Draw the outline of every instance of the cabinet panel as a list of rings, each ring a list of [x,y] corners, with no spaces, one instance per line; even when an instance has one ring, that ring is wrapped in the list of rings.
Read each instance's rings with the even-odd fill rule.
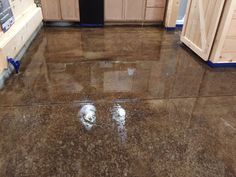
[[[105,0],[105,20],[122,20],[124,19],[123,12],[123,0]]]
[[[164,19],[164,8],[148,8],[146,9],[146,13],[145,20],[148,21],[163,21]]]
[[[144,12],[145,1],[143,0],[126,0],[124,1],[125,5],[125,20],[143,20]]]
[[[206,61],[208,60],[211,52],[211,50],[215,37],[219,23],[224,8],[225,2],[225,0],[207,0],[209,1],[201,0],[189,0],[188,2],[188,6],[185,18],[185,21],[181,37],[181,41],[190,48],[196,53],[203,59]]]
[[[52,21],[55,20],[61,20],[61,11],[60,0],[41,0],[43,14],[44,20]]]
[[[147,7],[165,7],[166,1],[167,0],[147,0]]]
[[[236,18],[233,18],[231,22],[229,30],[227,36],[230,36],[235,38],[236,36],[236,29],[235,31],[236,27]]]
[[[61,6],[61,10],[62,18],[63,20],[78,21],[80,20],[79,7],[79,1],[77,0],[60,0]]]

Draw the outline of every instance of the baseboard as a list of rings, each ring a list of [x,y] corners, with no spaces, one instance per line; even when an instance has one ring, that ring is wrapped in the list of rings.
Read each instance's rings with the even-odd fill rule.
[[[44,24],[45,26],[50,27],[79,27],[77,28],[84,27],[102,27],[119,26],[156,26],[160,27],[159,26],[163,27],[163,22],[145,21],[147,22],[139,21],[105,21],[104,24],[84,24],[79,22],[75,22],[57,21],[45,21]]]
[[[176,24],[176,28],[183,28],[183,24]]]
[[[165,30],[168,31],[175,31],[176,29],[176,27],[165,27]]]
[[[80,23],[80,27],[104,27],[104,24],[88,24]]]
[[[30,46],[30,45],[37,35],[38,33],[41,29],[43,25],[43,23],[40,23],[40,24],[36,29],[35,31],[30,37],[21,49],[15,58],[17,58],[17,60],[21,60],[27,50]],[[8,68],[3,70],[1,74],[0,72],[0,88],[1,90],[4,86],[5,81],[9,78],[11,74],[14,70],[13,66],[9,65],[8,64]]]
[[[69,22],[65,21],[44,21],[44,25],[48,27],[80,27],[80,23],[79,22],[67,21]]]
[[[105,21],[105,27],[108,26],[163,26],[163,22],[159,21]]]
[[[236,67],[236,63],[231,62],[233,63],[214,63],[210,61],[207,61],[207,63],[210,67],[215,68],[228,67]]]
[[[165,27],[165,30],[168,31],[182,30],[183,26],[182,24],[178,24],[174,27]]]

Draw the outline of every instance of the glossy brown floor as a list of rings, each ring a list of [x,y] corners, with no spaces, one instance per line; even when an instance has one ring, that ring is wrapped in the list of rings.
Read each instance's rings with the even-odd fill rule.
[[[111,27],[103,29],[78,29],[44,28],[40,33],[24,57],[20,74],[11,76],[0,95],[0,176],[6,177],[47,177],[51,176],[62,177],[103,177],[107,176],[116,177],[126,176],[133,177],[236,177],[236,69],[214,69],[210,68],[191,52],[181,45],[179,41],[179,32],[167,32],[162,29],[153,27],[138,28],[130,27]],[[79,121],[79,113],[82,106],[87,103],[92,103],[96,108],[96,123],[89,132]],[[118,104],[127,112],[122,127],[111,119],[113,107]]]

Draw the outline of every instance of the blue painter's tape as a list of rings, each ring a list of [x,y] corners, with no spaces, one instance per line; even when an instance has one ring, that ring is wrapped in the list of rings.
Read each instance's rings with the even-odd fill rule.
[[[176,24],[176,26],[174,27],[166,27],[164,28],[168,31],[173,31],[177,29],[178,29],[178,30],[183,28],[183,24]]]
[[[236,63],[213,63],[210,61],[207,62],[207,63],[210,67],[214,68],[227,67],[236,67]]]
[[[81,27],[103,27],[105,25],[101,24],[80,24]]]
[[[7,58],[7,60],[14,68],[17,74],[18,72],[19,74],[20,65],[20,61],[16,60],[15,60],[12,58]]]
[[[177,28],[175,27],[165,27],[165,30],[169,31],[173,31]]]
[[[176,27],[179,28],[183,28],[183,24],[177,24]]]

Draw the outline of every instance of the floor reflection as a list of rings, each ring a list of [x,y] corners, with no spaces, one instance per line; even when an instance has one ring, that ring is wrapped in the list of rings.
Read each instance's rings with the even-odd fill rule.
[[[79,112],[80,121],[85,128],[87,131],[88,129],[88,131],[92,129],[92,128],[96,123],[96,109],[94,105],[90,104],[85,104],[87,105],[83,105]]]
[[[153,27],[138,28],[134,27],[112,27],[110,28],[85,28],[81,29],[61,28],[44,28],[28,50],[22,62],[22,67],[18,75],[14,75],[8,80],[4,89],[0,91],[0,176],[43,176],[114,177],[118,176],[141,177],[168,177],[172,176],[201,177],[234,177],[236,173],[236,118],[236,99],[235,95],[236,85],[236,68],[213,69],[209,67],[190,51],[179,43],[179,32],[167,32],[161,28]]]
[[[6,87],[0,93],[1,98],[0,105],[28,105],[40,103],[59,103],[88,100],[92,100],[96,101],[105,99],[109,100],[122,99],[156,99],[179,98],[194,98],[204,96],[222,96],[233,95],[236,88],[236,73],[235,69],[211,69],[196,56],[178,43],[179,39],[179,32],[166,32],[161,29],[153,28],[124,28],[84,29],[79,30],[75,29],[65,29],[45,28],[40,34],[27,53],[22,61],[21,73],[8,81]]]
[[[117,131],[122,143],[124,143],[127,137],[127,131],[125,127],[126,119],[126,113],[125,109],[120,106],[121,105],[117,104],[113,106],[112,113],[112,120],[113,120],[115,124],[113,126],[117,127]]]

